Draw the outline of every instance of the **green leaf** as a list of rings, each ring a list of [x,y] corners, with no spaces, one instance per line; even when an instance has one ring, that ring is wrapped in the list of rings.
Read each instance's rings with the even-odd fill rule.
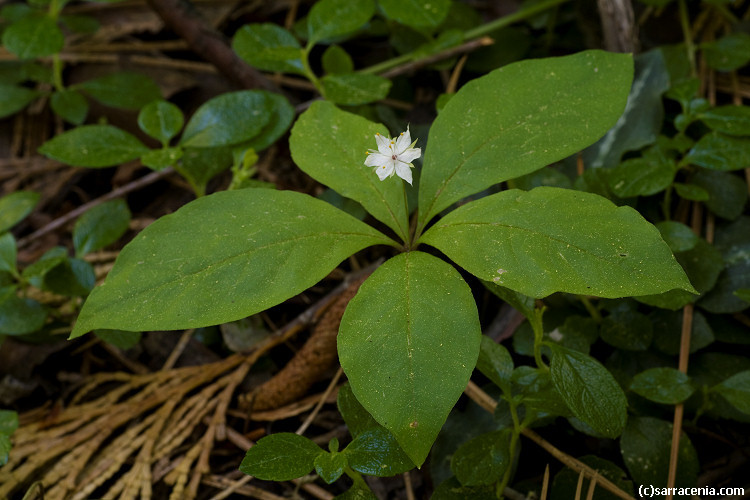
[[[39,303],[32,299],[12,296],[0,302],[0,334],[11,335],[22,335],[35,332],[43,327],[47,314],[46,309]]]
[[[738,136],[743,136],[750,135],[750,107],[746,106],[737,106],[730,105],[712,108],[700,114],[699,117],[706,125],[715,131],[729,135]]]
[[[337,400],[338,408],[351,434],[355,440],[358,436],[366,431],[381,427],[364,408],[357,400],[353,393],[349,384],[346,384],[339,389]]]
[[[237,144],[247,141],[258,135],[270,120],[272,115],[271,105],[264,92],[251,90],[225,93],[208,101],[198,108],[187,124],[184,131],[180,142],[182,146],[191,147],[213,147]]]
[[[535,314],[535,299],[505,287],[498,285],[497,282],[484,281],[483,284],[495,295],[510,305],[515,309],[523,314],[529,322],[534,321]]]
[[[508,190],[469,203],[455,210],[437,222],[420,240],[439,249],[469,272],[484,280],[489,280],[533,297],[543,297],[557,291],[606,297],[610,298],[661,292],[676,288],[693,291],[692,287],[656,229],[629,207],[617,207],[609,201],[594,194],[556,188],[540,187],[528,192]]]
[[[504,393],[510,393],[510,385],[513,368],[513,361],[507,349],[490,338],[484,335],[481,337],[481,343],[479,357],[476,366],[477,369],[499,387],[502,388]],[[465,484],[463,480],[461,484]]]
[[[0,234],[0,272],[5,271],[9,272],[14,275],[18,274],[16,263],[17,257],[17,248],[15,239],[11,233]]]
[[[662,367],[649,369],[636,375],[630,385],[630,389],[641,396],[654,402],[673,405],[684,401],[691,396],[694,391],[689,378],[686,374],[673,368]]]
[[[701,48],[707,64],[712,68],[721,71],[731,71],[739,68],[750,62],[750,35],[742,32],[732,33],[716,41],[701,44]]]
[[[117,165],[138,158],[150,150],[136,138],[136,137],[116,127],[109,125],[84,125],[58,135],[43,144],[38,151],[48,157],[70,165],[95,168]]]
[[[333,44],[329,46],[324,52],[321,59],[322,67],[326,74],[341,74],[352,73],[354,69],[353,61],[347,52],[340,46]]]
[[[241,472],[263,480],[278,481],[286,481],[306,475],[315,467],[314,463],[317,457],[326,452],[308,438],[292,433],[277,433],[262,438],[251,448],[247,452],[239,468]]]
[[[232,48],[240,57],[253,67],[266,71],[294,73],[305,75],[305,70],[302,61],[302,49],[294,35],[282,27],[272,23],[264,23],[262,24],[248,24],[239,29],[234,36],[232,42]]]
[[[566,416],[572,415],[570,410],[553,383],[549,370],[544,370],[522,365],[514,370],[512,378],[514,388],[521,396],[521,400],[527,412],[534,412],[537,418],[553,415]]]
[[[608,171],[608,181],[613,193],[620,198],[625,198],[637,196],[649,196],[662,191],[673,183],[676,172],[676,166],[673,160],[658,152],[654,154],[646,154],[642,157],[627,160]]]
[[[387,134],[385,127],[373,123],[357,115],[342,111],[329,102],[316,101],[299,117],[291,131],[290,146],[293,160],[303,171],[321,183],[330,187],[343,196],[361,203],[369,213],[392,229],[405,241],[408,237],[408,222],[406,218],[402,188],[400,179],[391,178],[381,182],[373,171],[364,164],[367,149],[375,149],[375,133]]]
[[[75,258],[68,258],[67,254],[62,262],[48,270],[44,275],[41,288],[60,295],[69,296],[87,296],[94,287],[96,282],[96,278],[93,266],[89,263],[83,260]]]
[[[683,320],[683,311],[675,311],[657,310],[648,315],[654,329],[654,347],[667,355],[676,356],[681,352],[681,336]],[[694,311],[693,315],[689,349],[691,354],[711,344],[715,340],[715,336],[704,315],[698,311]]]
[[[158,140],[165,145],[180,132],[184,123],[184,116],[180,108],[170,102],[163,100],[157,100],[149,103],[140,110],[138,117],[138,124],[141,130],[150,136]]]
[[[557,58],[529,60],[511,64],[466,84],[446,105],[432,125],[419,189],[420,227],[424,227],[429,220],[456,201],[498,183],[533,171],[570,155],[589,145],[604,134],[623,112],[632,76],[631,56],[597,51],[588,51],[579,54]]]
[[[373,0],[320,0],[314,4],[310,10],[307,20],[309,43],[313,44],[319,41],[349,34],[357,30],[369,21],[375,12],[375,4]]]
[[[5,29],[2,35],[2,45],[10,52],[14,54],[20,59],[33,59],[52,55],[62,51],[64,44],[64,37],[54,18],[45,14],[32,13],[18,20]]]
[[[6,83],[0,83],[0,118],[4,118],[10,116],[23,109],[40,95],[38,91],[27,88]]]
[[[617,310],[601,322],[600,335],[601,339],[612,346],[627,350],[640,351],[646,351],[652,342],[653,334],[653,330],[652,325],[648,317],[632,308]]]
[[[81,125],[85,120],[88,113],[89,105],[87,100],[79,92],[72,90],[62,90],[54,92],[50,98],[50,105],[54,113],[70,123],[77,125]]]
[[[99,339],[120,349],[125,350],[129,349],[137,345],[141,339],[141,332],[135,332],[120,330],[103,330],[95,330],[94,333]]]
[[[706,205],[711,212],[718,216],[726,219],[733,220],[741,215],[748,198],[748,191],[746,182],[741,178],[731,173],[712,170],[704,170],[700,169],[694,176],[692,182],[697,186],[701,188],[708,193],[709,197]]]
[[[622,390],[611,374],[595,359],[585,354],[555,345],[549,345],[552,349],[551,372],[553,383],[567,405],[576,417],[588,425],[595,431],[607,437],[614,438],[620,435],[624,428],[627,420],[627,400]]]
[[[750,289],[739,289],[734,292],[736,296],[747,302],[750,302]]]
[[[505,429],[480,435],[464,443],[454,454],[451,461],[451,468],[457,478],[463,486],[475,486],[490,485],[500,480],[511,462],[510,448],[511,429]]]
[[[723,135],[717,132],[712,132],[703,136],[691,149],[685,157],[685,161],[708,169],[725,171],[743,169],[750,163],[750,138],[734,137]]]
[[[349,304],[342,319],[338,339],[339,359],[357,399],[378,422],[391,432],[414,463],[421,466],[448,414],[467,384],[478,357],[481,334],[476,306],[468,286],[453,267],[425,253],[413,251],[391,258],[370,276]]]
[[[100,24],[96,18],[85,15],[64,15],[59,17],[60,22],[71,31],[79,34],[92,35],[101,28]]]
[[[145,166],[156,170],[160,170],[176,164],[183,156],[184,152],[182,148],[178,147],[170,148],[166,148],[155,150],[151,150],[141,156],[141,163]],[[201,148],[206,149],[213,151],[213,148]],[[213,163],[218,165],[218,162]],[[224,167],[220,170],[223,171]]]
[[[1,197],[0,198],[0,233],[3,233],[25,218],[33,209],[40,197],[39,193],[28,191],[17,191]]]
[[[733,406],[745,414],[750,414],[750,371],[743,371],[734,375],[715,386],[711,390],[719,393]]]
[[[118,199],[105,202],[90,209],[77,219],[73,231],[73,240],[76,256],[80,257],[103,248],[115,242],[127,231],[131,216],[127,204],[124,200]]]
[[[75,86],[75,88],[83,90],[95,99],[106,105],[118,108],[133,110],[138,110],[153,101],[161,99],[161,91],[157,84],[150,78],[144,74],[132,72],[119,72],[92,79]]]
[[[710,312],[722,314],[739,312],[747,308],[748,304],[735,295],[736,290],[750,288],[750,227],[750,217],[742,216],[730,224],[719,228],[716,233],[716,248],[720,250],[725,266],[714,286],[698,303],[699,306]]]
[[[495,490],[495,486],[478,486],[476,487],[462,486],[455,477],[442,482],[435,490],[430,500],[463,500],[467,499],[478,500],[496,500]]]
[[[381,8],[386,16],[403,24],[417,29],[422,28],[434,28],[441,24],[446,17],[451,4],[450,0],[378,0]]]
[[[663,221],[656,224],[656,228],[660,231],[661,236],[670,248],[671,251],[676,253],[690,250],[695,247],[698,242],[699,238],[688,226],[682,223],[674,221]]]
[[[363,480],[361,484],[354,483],[351,488],[345,492],[335,497],[334,496],[334,500],[378,500],[378,497],[375,496]]]
[[[105,283],[94,290],[87,300],[71,335],[75,338],[93,329],[106,328],[142,331],[201,327],[237,320],[276,305],[317,283],[345,258],[366,247],[377,244],[393,244],[392,240],[363,223],[319,200],[296,192],[261,189],[220,192],[200,198],[151,224],[123,249]]]
[[[343,473],[348,464],[347,461],[347,456],[343,453],[334,452],[328,453],[324,452],[316,456],[314,460],[315,469],[318,475],[328,484],[330,484],[337,480]]]
[[[248,142],[243,144],[245,147],[254,149],[257,152],[264,150],[279,139],[288,129],[295,117],[295,109],[285,97],[275,93],[264,91],[259,91],[265,95],[267,102],[269,102],[272,113],[268,122],[258,134]]]
[[[320,79],[324,95],[328,100],[338,104],[347,105],[356,105],[365,104],[385,98],[390,90],[391,85],[391,81],[376,75],[357,73],[351,73],[347,74],[334,74],[325,76]]]
[[[9,456],[12,446],[9,436],[4,434],[0,434],[0,466],[4,465],[8,462]]]
[[[394,436],[383,427],[378,426],[363,432],[354,439],[345,450],[349,465],[352,469],[361,473],[381,477],[388,477],[403,473],[413,468],[414,464],[399,445]]]
[[[693,201],[707,201],[710,197],[708,192],[704,189],[700,187],[693,184],[674,183],[673,185],[678,195],[683,198]]]
[[[8,435],[12,435],[19,426],[19,421],[17,412],[9,410],[0,410],[0,434]]]

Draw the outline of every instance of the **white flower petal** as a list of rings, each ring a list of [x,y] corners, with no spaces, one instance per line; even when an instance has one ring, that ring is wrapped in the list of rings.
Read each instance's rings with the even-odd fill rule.
[[[393,161],[391,156],[383,155],[379,153],[369,153],[366,157],[364,164],[370,167],[377,166],[381,166],[389,162]]]
[[[375,136],[376,141],[378,150],[381,154],[388,156],[392,155],[391,143],[390,139],[378,133]]]
[[[385,165],[377,167],[375,171],[381,181],[382,181],[389,177],[393,175],[394,171],[394,165],[392,161]]]
[[[411,142],[411,138],[409,129],[407,126],[407,130],[399,135],[396,142],[396,154],[400,154],[406,150],[409,146]]]
[[[421,148],[411,148],[406,150],[398,156],[398,160],[406,163],[410,163],[421,156]]]
[[[407,182],[412,186],[412,174],[411,169],[409,165],[398,160],[395,164],[395,171],[398,176]]]

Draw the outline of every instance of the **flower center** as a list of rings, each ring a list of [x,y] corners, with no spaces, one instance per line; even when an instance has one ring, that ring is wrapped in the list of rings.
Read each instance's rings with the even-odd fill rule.
[[[392,160],[397,160],[397,155],[393,154],[392,156]]]

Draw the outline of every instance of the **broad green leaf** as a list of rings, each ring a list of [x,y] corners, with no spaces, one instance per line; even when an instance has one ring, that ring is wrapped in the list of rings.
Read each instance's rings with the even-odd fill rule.
[[[270,103],[270,108],[272,113],[268,122],[258,134],[247,143],[242,144],[247,148],[251,148],[258,152],[262,151],[278,140],[289,128],[295,117],[295,112],[294,108],[285,97],[275,93],[264,91],[260,91],[266,96],[266,100]]]
[[[37,91],[28,88],[6,83],[0,83],[0,118],[5,118],[23,109],[41,94]]]
[[[750,165],[750,138],[726,136],[716,132],[712,132],[703,136],[691,149],[685,158],[686,162],[713,170],[728,171],[741,169]]]
[[[90,168],[107,167],[123,163],[137,158],[149,151],[136,137],[116,127],[109,125],[84,125],[58,135],[43,144],[38,151],[48,157],[70,165]]]
[[[529,60],[508,65],[464,85],[439,114],[431,128],[419,191],[420,227],[424,227],[429,220],[456,201],[498,183],[533,171],[568,156],[593,143],[611,127],[623,111],[630,86],[633,71],[631,56],[597,51],[588,51],[579,54],[557,58]]]
[[[141,163],[145,166],[156,170],[160,170],[175,165],[182,157],[184,153],[183,149],[179,147],[168,148],[151,150],[141,156]],[[206,149],[213,150],[213,148],[201,148]]]
[[[340,46],[333,44],[329,46],[324,52],[321,59],[323,69],[326,74],[341,74],[352,73],[354,69],[353,61],[347,52]]]
[[[387,261],[370,276],[349,304],[342,319],[338,339],[339,359],[357,399],[375,419],[395,436],[400,445],[415,464],[421,466],[450,411],[467,384],[478,357],[481,333],[475,302],[468,286],[453,267],[438,259],[422,252],[413,251],[401,254]]]
[[[239,468],[241,472],[263,480],[278,481],[286,481],[306,475],[314,468],[314,462],[317,456],[327,453],[308,438],[292,433],[277,433],[262,438],[251,448],[247,452]]]
[[[381,427],[356,399],[348,383],[339,389],[337,400],[338,408],[353,438],[357,438],[358,436],[366,431]]]
[[[209,180],[229,168],[232,164],[232,159],[231,148],[226,147],[194,148],[187,148],[183,150],[180,163],[174,166],[178,172],[187,179],[198,195],[205,195],[205,188]]]
[[[671,356],[676,356],[680,353],[683,321],[683,311],[656,310],[649,314],[649,318],[653,326],[654,334],[653,346],[661,352]],[[714,333],[703,314],[696,310],[693,314],[689,350],[691,354],[713,343],[715,339]]]
[[[548,167],[543,168],[517,178],[508,181],[508,187],[528,191],[536,187],[544,186],[565,188],[572,189],[572,184],[568,176],[562,172],[554,168]]]
[[[612,482],[629,495],[633,495],[633,485],[623,470],[612,462],[593,455],[587,455],[576,459],[595,470],[599,474]],[[550,493],[550,498],[558,499],[575,499],[580,474],[566,467],[556,474],[552,483]],[[597,485],[594,491],[593,500],[616,500],[621,497]],[[583,493],[588,491],[590,478],[586,477],[583,484]]]
[[[415,28],[434,28],[442,23],[448,13],[451,4],[450,0],[377,0],[386,17],[397,21],[402,24]]]
[[[732,221],[741,215],[748,198],[748,189],[745,180],[732,173],[713,170],[705,170],[701,169],[694,175],[692,180],[693,184],[707,192],[709,197],[705,204],[711,212],[718,216]]]
[[[32,13],[18,20],[6,28],[2,35],[2,45],[10,52],[14,54],[20,59],[33,59],[52,55],[62,51],[64,44],[64,37],[54,18],[45,14]]]
[[[439,249],[469,272],[484,280],[489,280],[533,297],[543,297],[557,291],[614,298],[661,292],[676,288],[693,291],[692,287],[656,229],[629,207],[617,207],[609,201],[596,195],[564,189],[540,187],[528,192],[514,190],[504,191],[469,203],[455,210],[437,222],[420,240]]]
[[[369,21],[375,12],[375,5],[374,0],[320,0],[314,4],[310,10],[307,20],[309,43],[315,43],[322,40],[349,34],[357,30]]]
[[[682,402],[692,395],[694,389],[691,385],[689,377],[685,374],[673,368],[662,367],[649,369],[635,376],[629,388],[636,393],[645,398],[658,403],[669,404],[674,405]]]
[[[271,105],[264,92],[250,90],[225,93],[208,101],[198,108],[187,124],[181,139],[181,145],[188,147],[213,147],[237,144],[247,141],[259,134],[272,117]]]
[[[738,136],[743,136],[750,135],[750,107],[746,106],[734,106],[731,105],[712,108],[700,114],[699,117],[706,125],[715,131],[729,135]]]
[[[94,290],[85,303],[72,334],[73,339],[93,329],[157,330],[191,328],[218,324],[246,317],[278,304],[315,284],[348,256],[366,247],[377,244],[393,244],[392,240],[363,223],[319,200],[296,192],[260,189],[219,192],[196,200],[150,225],[122,250],[105,283]]]
[[[316,456],[314,460],[315,469],[318,475],[328,484],[330,484],[337,480],[343,473],[345,468],[348,466],[346,454],[337,452],[335,453],[328,453],[324,452]]]
[[[667,485],[672,435],[672,424],[655,418],[647,417],[631,417],[620,439],[620,447],[623,459],[635,483],[646,485]],[[677,470],[675,487],[695,487],[699,466],[697,454],[688,436],[683,432],[680,438],[677,461],[680,465]],[[675,499],[689,500],[691,496],[680,496],[674,495]]]
[[[729,403],[743,413],[750,414],[750,371],[742,371],[725,380],[711,389],[717,392],[723,396]]]
[[[481,343],[479,356],[476,367],[480,371],[495,384],[502,389],[504,393],[510,393],[510,385],[513,368],[513,361],[507,349],[490,338],[483,335],[481,339]]]
[[[240,57],[253,67],[266,71],[294,73],[305,75],[305,71],[302,61],[302,49],[294,35],[280,26],[272,23],[264,23],[262,24],[248,24],[239,29],[234,36],[232,42],[232,48]]]
[[[149,103],[140,110],[138,117],[138,124],[141,130],[150,136],[158,140],[165,145],[180,132],[184,123],[184,117],[182,111],[175,105],[170,102],[163,100],[157,100]]]
[[[387,134],[385,127],[373,123],[357,115],[345,112],[328,102],[316,101],[298,119],[291,131],[290,146],[293,160],[306,173],[321,183],[330,187],[343,196],[361,203],[369,213],[392,229],[405,241],[408,236],[408,222],[406,216],[402,188],[402,181],[394,177],[381,182],[372,170],[364,165],[367,150],[376,148],[375,134]]]
[[[18,273],[16,264],[17,256],[17,247],[15,239],[11,233],[0,234],[0,271],[7,271],[14,275]]]
[[[97,330],[93,332],[98,338],[120,349],[125,350],[132,348],[140,342],[141,338],[141,332],[134,332],[119,330]]]
[[[716,41],[704,43],[700,45],[707,64],[712,68],[721,71],[731,71],[739,68],[750,62],[750,35],[743,32],[732,33]]]
[[[535,299],[500,285],[495,282],[485,281],[484,284],[491,292],[504,301],[523,314],[530,322],[534,320],[535,312]]]
[[[596,359],[584,354],[558,346],[553,346],[550,370],[553,383],[567,405],[576,417],[588,425],[595,431],[607,437],[614,438],[620,435],[624,428],[627,420],[627,400],[622,390],[611,374]]]
[[[17,191],[1,197],[0,198],[0,233],[7,231],[27,216],[31,212],[38,201],[40,196],[38,193],[30,191]]]
[[[95,99],[106,105],[123,109],[138,110],[151,102],[162,98],[160,88],[151,78],[143,74],[131,72],[119,72],[85,81],[74,88],[83,90]]]
[[[85,120],[88,113],[89,105],[87,100],[78,92],[74,90],[64,90],[54,92],[50,98],[50,105],[55,114],[61,117],[65,120],[75,125],[81,125]]]
[[[376,75],[356,73],[350,73],[348,74],[337,74],[327,75],[320,79],[325,98],[335,103],[345,105],[356,105],[365,104],[385,98],[390,90],[391,85],[391,81]]]
[[[698,242],[699,238],[688,226],[682,223],[674,221],[663,221],[656,224],[656,228],[660,231],[661,236],[670,248],[671,251],[676,253],[690,250],[695,247]]]
[[[414,464],[401,448],[393,435],[378,424],[377,426],[361,433],[344,450],[350,467],[358,472],[379,477],[388,477],[403,473],[413,468]]]
[[[41,304],[34,300],[29,298],[21,298],[12,296],[0,302],[0,334],[9,335],[22,335],[32,333],[40,329],[44,324],[47,314],[46,310]]]
[[[451,468],[459,482],[464,486],[475,486],[490,485],[500,480],[511,462],[510,451],[510,445],[511,429],[505,429],[480,435],[464,443],[454,454],[451,461]]]
[[[76,254],[79,257],[103,248],[117,241],[127,230],[131,215],[125,200],[118,199],[105,202],[90,209],[77,219],[73,231],[73,242]]]
[[[662,191],[672,184],[677,170],[673,160],[652,148],[653,154],[646,154],[642,157],[627,160],[608,171],[608,179],[611,190],[617,197],[624,198],[639,196],[649,196]]]
[[[678,195],[683,198],[693,201],[706,201],[710,198],[709,194],[706,190],[701,187],[692,184],[674,183],[673,185]]]

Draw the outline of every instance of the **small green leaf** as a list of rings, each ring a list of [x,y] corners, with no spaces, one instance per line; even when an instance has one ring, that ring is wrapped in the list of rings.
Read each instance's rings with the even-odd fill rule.
[[[356,105],[365,104],[385,98],[390,90],[391,85],[391,81],[376,75],[357,73],[351,73],[347,74],[334,74],[325,76],[320,79],[324,95],[327,99],[335,103],[345,105]]]
[[[692,184],[674,183],[673,185],[678,195],[683,198],[688,200],[695,201],[707,201],[710,197],[708,191],[707,191],[701,187]]]
[[[375,12],[375,4],[373,0],[320,0],[314,4],[310,10],[307,20],[309,43],[316,43],[322,40],[347,35],[357,30],[369,21]]]
[[[478,357],[481,334],[475,303],[468,286],[453,267],[438,259],[422,252],[413,251],[401,254],[387,261],[370,276],[349,304],[342,319],[338,339],[339,359],[357,399],[375,419],[396,437],[400,445],[416,465],[423,463],[439,431],[456,401],[465,388]]]
[[[286,481],[306,475],[315,467],[314,463],[317,457],[326,452],[308,438],[292,433],[277,433],[265,437],[259,440],[256,445],[249,449],[239,468],[241,472],[263,480],[278,481]]]
[[[40,196],[38,193],[29,191],[17,191],[1,197],[0,198],[0,233],[3,233],[25,218],[33,209],[39,200]]]
[[[90,209],[77,219],[73,231],[73,242],[76,254],[80,257],[103,248],[115,242],[127,231],[131,215],[125,200],[118,199],[105,202]]]
[[[671,356],[676,356],[680,353],[682,332],[683,316],[682,311],[655,310],[648,315],[653,325],[654,335],[653,344],[659,351]],[[691,354],[711,344],[715,340],[715,336],[704,315],[699,311],[694,311],[691,330],[689,350]]]
[[[662,367],[649,369],[636,375],[630,385],[630,389],[641,396],[654,402],[674,405],[682,402],[692,395],[694,391],[689,378],[686,374],[673,368]]]
[[[600,338],[612,346],[627,350],[640,351],[646,351],[652,342],[653,334],[653,330],[652,325],[647,316],[632,309],[616,310],[602,321],[600,329]]]
[[[371,245],[394,243],[390,239],[365,224],[319,200],[296,192],[261,189],[216,192],[198,199],[151,224],[123,249],[103,285],[95,289],[85,303],[72,334],[73,339],[93,329],[106,328],[142,331],[201,327],[237,320],[267,309],[314,285],[349,255]]]
[[[133,110],[138,110],[154,100],[161,99],[161,91],[157,84],[150,78],[143,74],[131,72],[119,72],[92,79],[75,86],[76,89],[81,89],[97,100],[106,105],[118,108]]]
[[[607,297],[619,297],[662,292],[675,288],[694,290],[656,229],[629,207],[618,207],[597,195],[564,189],[541,187],[528,192],[508,190],[466,204],[445,216],[424,234],[420,241],[436,247],[465,269],[481,279],[491,281],[533,297],[543,297],[557,291]]]
[[[157,100],[149,103],[140,110],[138,117],[138,125],[142,131],[166,145],[169,141],[179,133],[183,126],[184,122],[184,117],[182,112],[176,105],[164,100]]]
[[[742,32],[732,33],[716,41],[704,43],[700,46],[703,51],[704,56],[707,63],[711,68],[721,71],[731,71],[739,68],[750,62],[750,35]]]
[[[690,250],[698,243],[699,237],[693,232],[691,228],[679,222],[673,221],[663,221],[656,224],[656,226],[664,240],[673,252],[682,252]]]
[[[711,389],[720,394],[733,406],[745,414],[750,414],[750,371],[742,371],[725,380]]]
[[[69,296],[87,296],[95,286],[96,278],[92,264],[77,258],[66,258],[62,262],[48,270],[44,275],[41,288],[60,295]]]
[[[232,155],[231,148],[225,146],[223,147],[215,147],[185,148],[182,152],[181,162],[175,166],[176,170],[187,179],[198,194],[205,194],[205,188],[209,180],[229,168],[232,164]]]
[[[258,135],[270,120],[272,115],[271,104],[262,91],[247,90],[226,93],[212,99],[201,105],[188,122],[181,138],[181,145],[188,147],[213,147],[238,144],[249,140]]]
[[[260,91],[265,95],[266,99],[270,104],[270,108],[272,113],[268,122],[258,134],[248,142],[243,144],[246,148],[251,148],[258,152],[262,151],[278,140],[289,128],[296,115],[294,108],[285,97],[275,93],[264,91]]]
[[[699,117],[706,125],[715,131],[729,135],[738,136],[743,136],[750,135],[750,107],[746,106],[734,106],[731,105],[712,108],[700,114]]]
[[[248,24],[239,29],[234,36],[232,42],[232,48],[240,57],[253,67],[266,71],[306,74],[302,60],[302,49],[294,35],[282,27],[272,23],[264,23],[262,24]]]
[[[739,289],[734,292],[735,295],[741,299],[747,302],[750,302],[750,289]]]
[[[96,168],[117,165],[138,158],[150,150],[136,138],[136,137],[116,127],[109,125],[84,125],[58,135],[46,142],[39,148],[39,152],[50,158],[75,166]]]
[[[125,350],[129,349],[137,345],[141,339],[141,332],[133,332],[121,330],[97,330],[93,332],[99,339],[120,349]]]
[[[716,215],[726,219],[733,220],[741,215],[748,198],[748,191],[746,182],[741,178],[729,172],[724,172],[713,170],[705,170],[701,169],[693,176],[692,183],[699,187],[708,193],[709,199],[705,202],[708,209]]]
[[[2,45],[10,52],[14,54],[20,59],[33,59],[52,55],[62,51],[64,44],[64,36],[57,24],[55,19],[45,14],[32,13],[18,20],[5,29],[2,35]]]
[[[588,425],[595,431],[607,437],[614,438],[620,435],[624,428],[627,420],[627,400],[622,390],[609,371],[593,358],[585,354],[555,345],[549,345],[552,349],[551,374],[555,386],[567,405],[576,417]]]
[[[383,11],[386,17],[397,21],[402,24],[418,29],[423,28],[434,28],[442,23],[448,13],[451,4],[450,0],[379,0],[379,4]]]
[[[38,91],[23,87],[6,83],[0,83],[0,118],[4,118],[10,116],[23,109],[36,98],[41,95]]]
[[[745,168],[750,162],[750,138],[725,136],[717,132],[712,132],[703,136],[689,151],[685,159],[689,163],[713,170],[727,171]]]
[[[175,165],[183,157],[184,151],[182,148],[178,147],[168,148],[170,147],[156,150],[151,150],[141,156],[141,163],[145,166],[156,170],[160,170]],[[212,150],[215,148],[201,148]],[[218,164],[218,161],[213,164]],[[223,171],[224,167],[220,170]]]
[[[0,410],[0,434],[8,435],[12,435],[19,426],[19,421],[17,412],[9,410]]]
[[[553,383],[549,370],[544,370],[522,365],[514,370],[512,378],[514,388],[521,396],[521,401],[528,412],[534,412],[538,418],[551,415],[568,417],[572,414],[570,410]]]
[[[510,451],[510,445],[511,429],[505,429],[480,435],[464,443],[454,454],[451,461],[451,469],[463,486],[475,486],[490,485],[500,480],[511,462]]]
[[[0,302],[0,334],[11,335],[22,335],[35,332],[43,327],[47,314],[46,309],[39,303],[32,299],[12,296]]]
[[[413,468],[414,464],[402,449],[393,435],[384,428],[379,425],[361,433],[349,445],[344,452],[352,469],[364,474],[380,477],[388,477],[403,473]]]
[[[322,66],[326,74],[341,74],[352,73],[354,69],[354,66],[351,58],[347,52],[340,46],[335,44],[329,46],[324,52],[321,59]]]
[[[356,439],[358,436],[366,431],[381,427],[356,399],[348,383],[339,389],[337,400],[337,405],[342,416],[349,429],[350,434]]]
[[[507,349],[487,336],[483,335],[481,341],[480,352],[476,367],[479,370],[506,393],[510,393],[510,385],[513,368],[513,361]]]
[[[16,264],[17,256],[17,248],[15,239],[11,233],[0,234],[0,272],[5,271],[9,272],[14,275],[18,273]]]
[[[348,464],[347,461],[347,455],[343,453],[333,452],[328,453],[324,452],[316,456],[314,460],[315,469],[318,475],[328,484],[330,484],[337,480],[343,473]]]
[[[642,157],[627,160],[608,171],[608,181],[613,193],[620,198],[625,198],[637,196],[649,196],[662,191],[673,183],[676,172],[676,167],[673,160],[658,152],[650,155],[646,154]]]
[[[85,121],[89,108],[88,101],[78,92],[74,90],[64,90],[54,92],[50,98],[50,105],[54,113],[70,123],[76,125],[80,125]]]

